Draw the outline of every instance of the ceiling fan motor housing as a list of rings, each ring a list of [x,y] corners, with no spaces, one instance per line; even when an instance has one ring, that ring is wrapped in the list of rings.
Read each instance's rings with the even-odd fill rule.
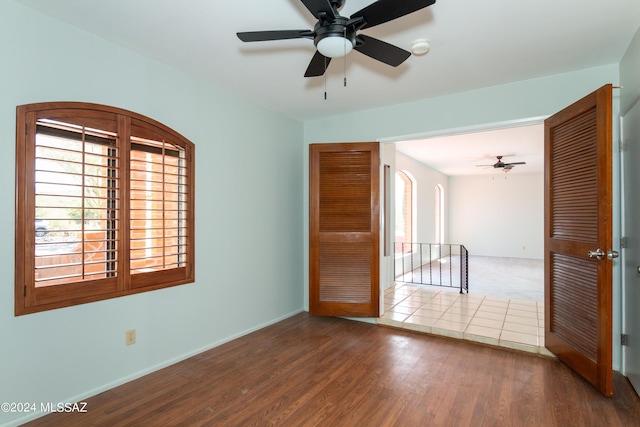
[[[330,20],[319,20],[314,27],[314,31],[316,35],[314,39],[314,43],[316,47],[320,41],[328,37],[339,37],[348,40],[351,44],[352,49],[356,44],[356,29],[352,26],[347,26],[348,19],[346,17],[338,16],[334,19]]]

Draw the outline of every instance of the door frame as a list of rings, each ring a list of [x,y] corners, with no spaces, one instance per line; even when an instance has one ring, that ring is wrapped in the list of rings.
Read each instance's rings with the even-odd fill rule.
[[[618,123],[619,127],[620,155],[619,161],[620,179],[620,202],[621,213],[620,218],[621,236],[629,236],[624,214],[626,205],[625,189],[626,185],[624,180],[625,176],[624,126],[624,119],[631,110],[636,107],[640,107],[640,91],[630,103],[622,108],[619,114],[619,119]],[[620,252],[620,258],[622,267],[621,276],[621,302],[622,306],[621,327],[621,333],[626,334],[630,332],[627,327],[629,319],[633,314],[626,311],[627,303],[628,286],[639,286],[627,280],[629,274],[637,277],[637,273],[633,267],[633,265],[638,263],[628,259],[627,251],[622,246]],[[621,371],[626,377],[628,374],[628,367],[626,362],[628,348],[625,346],[621,346]],[[636,378],[632,385],[637,392],[640,393],[640,378]],[[627,265],[628,260],[632,271],[627,271],[624,267]],[[635,331],[636,335],[640,331]]]

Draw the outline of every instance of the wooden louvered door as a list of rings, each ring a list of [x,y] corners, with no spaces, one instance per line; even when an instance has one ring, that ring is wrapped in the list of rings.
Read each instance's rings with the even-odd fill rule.
[[[613,256],[612,247],[612,155],[611,150],[612,128],[612,85],[607,85],[545,120],[545,346],[562,361],[585,378],[606,396],[612,395],[612,260],[606,254]]]
[[[311,315],[367,317],[379,317],[379,311],[380,181],[380,155],[378,143],[310,144],[310,253],[309,306]]]

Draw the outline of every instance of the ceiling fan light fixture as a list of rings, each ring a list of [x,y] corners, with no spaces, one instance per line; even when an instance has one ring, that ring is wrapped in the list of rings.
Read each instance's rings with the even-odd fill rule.
[[[329,36],[325,37],[318,41],[317,45],[317,49],[320,53],[326,57],[331,58],[335,58],[344,56],[351,52],[354,46],[352,42],[348,39],[344,37],[339,35]]]

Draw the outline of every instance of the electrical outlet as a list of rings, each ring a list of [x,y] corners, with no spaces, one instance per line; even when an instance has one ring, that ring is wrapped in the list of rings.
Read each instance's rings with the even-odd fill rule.
[[[126,331],[125,336],[125,345],[128,346],[136,343],[136,331],[135,329],[131,329]]]

